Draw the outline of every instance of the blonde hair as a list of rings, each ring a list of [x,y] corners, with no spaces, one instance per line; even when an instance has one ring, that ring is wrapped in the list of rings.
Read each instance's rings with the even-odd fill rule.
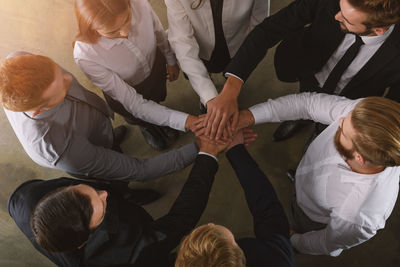
[[[42,96],[45,91],[55,79],[56,64],[54,61],[47,57],[39,55],[20,55],[5,60],[1,63],[0,70],[0,100],[2,104],[6,109],[18,112],[32,111],[42,105],[44,100]]]
[[[368,161],[375,165],[382,166],[400,166],[400,104],[394,101],[381,97],[367,97],[358,103],[352,112],[351,119],[352,124],[357,133],[353,139],[354,149]]]
[[[184,238],[180,245],[180,246],[175,264],[175,267],[188,267],[186,266],[195,267],[242,267],[246,266],[246,260],[243,252],[241,248],[230,240],[218,229],[213,225],[204,225],[197,228]]]
[[[74,45],[75,41],[81,41],[87,43],[97,43],[100,36],[97,31],[99,29],[106,29],[114,25],[117,17],[127,10],[130,10],[130,0],[75,0],[75,10],[78,26],[78,32],[75,38],[73,45]]]

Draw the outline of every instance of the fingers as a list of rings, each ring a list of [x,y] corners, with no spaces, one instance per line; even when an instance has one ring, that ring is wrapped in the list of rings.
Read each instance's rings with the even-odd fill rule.
[[[219,126],[223,117],[223,113],[222,115],[219,111],[217,111],[213,121],[212,120],[211,127],[211,131],[209,137],[213,139],[215,138],[217,131],[219,128]]]
[[[203,124],[205,124],[206,129],[205,133],[208,137],[210,135],[212,127],[212,125],[214,121],[216,116],[216,112],[212,110],[209,110],[210,114],[208,113],[207,112],[207,116]]]
[[[237,130],[237,127],[239,119],[239,110],[236,109],[232,116],[231,123],[231,131],[234,132]]]
[[[216,132],[215,139],[220,139],[226,127],[225,127],[229,119],[229,117],[225,112],[222,116],[221,121],[219,123],[218,128],[215,128]],[[212,136],[214,136],[214,132],[212,132]],[[213,129],[214,131],[214,126]]]
[[[226,139],[231,137],[232,135],[231,131],[230,130],[230,123],[228,122],[226,126],[223,131],[222,138]]]

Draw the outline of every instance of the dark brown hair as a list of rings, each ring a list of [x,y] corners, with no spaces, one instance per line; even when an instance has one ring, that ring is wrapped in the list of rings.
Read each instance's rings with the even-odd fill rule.
[[[38,245],[50,252],[61,252],[72,251],[76,249],[87,241],[91,232],[89,226],[91,218],[93,213],[93,209],[89,197],[69,187],[62,187],[44,196],[36,206],[31,217],[30,225]]]
[[[348,0],[351,6],[352,6],[358,10],[364,12],[368,14],[368,19],[363,23],[367,28],[382,27],[386,27],[400,22],[400,0]]]

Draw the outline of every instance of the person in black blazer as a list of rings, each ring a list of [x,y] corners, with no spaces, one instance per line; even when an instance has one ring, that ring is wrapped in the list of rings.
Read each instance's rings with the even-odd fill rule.
[[[370,96],[383,96],[389,88],[386,97],[396,101],[400,101],[400,0],[375,0],[371,1],[355,0],[296,0],[265,20],[253,29],[225,70],[228,77],[222,92],[215,101],[219,103],[220,117],[226,116],[230,117],[237,113],[237,96],[243,84],[270,48],[282,41],[276,50],[274,63],[277,75],[280,80],[287,82],[300,82],[300,91],[316,91],[333,94],[338,94],[351,99],[355,99]],[[360,69],[349,75],[349,79],[338,92],[331,88],[327,89],[316,80],[315,74],[324,71],[330,72],[349,46],[343,46],[345,38],[349,38],[348,32],[354,41],[355,36],[367,37],[388,35],[383,44],[377,49],[370,53],[361,47],[360,54],[356,54],[355,63],[365,54],[369,54],[370,59],[356,66]],[[336,54],[342,47],[343,53]],[[350,65],[350,72],[354,66]],[[369,44],[365,43],[364,48]],[[278,137],[277,140],[284,140]]]
[[[68,178],[61,178],[44,181],[40,180],[32,180],[24,183],[15,190],[9,199],[8,209],[11,216],[21,230],[37,250],[59,266],[161,266],[171,266],[173,261],[170,253],[179,243],[182,237],[193,229],[206,206],[218,166],[215,156],[225,147],[215,145],[202,141],[200,145],[200,152],[197,157],[188,179],[169,212],[159,219],[155,220],[141,207],[125,200],[107,184],[84,182]]]
[[[236,242],[231,232],[223,226],[211,224],[200,226],[194,230],[183,240],[179,249],[176,262],[175,267],[193,266],[202,267],[216,267],[221,265],[238,267],[243,266],[270,266],[279,267],[294,266],[292,247],[289,238],[289,223],[272,185],[242,144],[238,144],[227,151],[226,155],[232,166],[243,188],[248,205],[253,217],[255,238],[242,238]]]

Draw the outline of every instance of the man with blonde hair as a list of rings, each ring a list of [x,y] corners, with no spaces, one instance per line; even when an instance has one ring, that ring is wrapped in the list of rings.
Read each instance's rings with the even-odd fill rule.
[[[226,155],[236,173],[244,191],[247,202],[254,221],[254,228],[255,238],[242,238],[236,242],[233,235],[226,227],[211,223],[198,227],[182,240],[175,263],[175,267],[227,267],[262,266],[287,267],[294,266],[292,248],[289,239],[289,224],[281,204],[278,199],[274,189],[272,185],[242,144],[244,142],[237,142],[232,144]]]
[[[127,129],[121,126],[113,130],[110,118],[113,118],[113,114],[104,101],[95,94],[83,88],[73,76],[64,70],[48,57],[21,52],[16,52],[3,61],[0,67],[0,99],[10,123],[23,147],[32,160],[41,166],[63,170],[76,177],[83,178],[105,179],[123,182],[124,187],[131,180],[144,181],[160,177],[184,168],[193,162],[199,149],[193,143],[149,159],[139,159],[123,154],[119,146]],[[154,197],[159,194],[152,192]]]
[[[300,253],[337,256],[344,250],[362,243],[373,237],[379,229],[383,229],[386,221],[393,209],[398,195],[400,168],[400,104],[387,98],[375,97],[354,100],[332,95],[312,93],[301,93],[282,97],[259,104],[240,112],[239,127],[268,122],[278,122],[296,119],[307,119],[329,125],[309,146],[295,173],[295,193],[291,205],[289,216],[291,226],[295,233],[291,237],[291,243]]]

